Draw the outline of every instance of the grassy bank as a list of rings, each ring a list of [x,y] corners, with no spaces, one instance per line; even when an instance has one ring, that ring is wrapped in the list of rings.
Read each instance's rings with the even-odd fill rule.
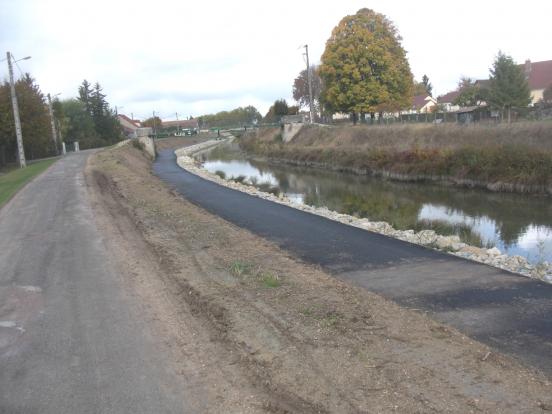
[[[390,178],[404,180],[426,180],[447,181],[460,185],[484,187],[494,191],[508,191],[532,193],[552,193],[552,123],[529,123],[516,125],[484,126],[420,125],[336,127],[305,126],[290,143],[283,143],[279,129],[265,129],[246,135],[240,142],[244,149],[255,154],[304,165],[315,165],[367,174],[382,175]]]
[[[21,169],[15,169],[0,175],[0,209],[8,201],[23,187],[30,181],[45,170],[58,159],[49,159],[47,160],[41,161],[30,164],[25,168]]]

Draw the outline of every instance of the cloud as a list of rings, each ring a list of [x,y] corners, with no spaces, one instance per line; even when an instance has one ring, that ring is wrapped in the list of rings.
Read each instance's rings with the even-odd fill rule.
[[[332,29],[342,17],[367,6],[364,0],[346,0],[324,3],[283,0],[276,6],[251,0],[189,2],[161,0],[146,6],[126,0],[113,1],[35,0],[18,1],[0,0],[0,51],[10,50],[17,56],[33,55],[33,59],[21,63],[22,70],[31,72],[45,92],[62,92],[64,97],[76,96],[78,86],[83,79],[100,82],[111,103],[133,113],[148,114],[153,110],[168,114],[176,112],[196,114],[230,109],[235,105],[256,104],[263,113],[274,100],[282,97],[290,100],[293,79],[305,65],[299,46],[309,43],[312,63],[319,60]],[[413,72],[418,79],[427,73],[437,93],[443,93],[455,87],[460,76],[485,77],[497,51],[501,48],[519,61],[552,59],[545,39],[552,38],[552,25],[548,24],[552,3],[539,3],[539,14],[532,7],[502,8],[498,11],[494,2],[466,0],[462,7],[434,0],[428,0],[424,4],[375,0],[369,6],[388,16],[396,25],[403,38]],[[1,66],[0,77],[6,76],[6,68]]]

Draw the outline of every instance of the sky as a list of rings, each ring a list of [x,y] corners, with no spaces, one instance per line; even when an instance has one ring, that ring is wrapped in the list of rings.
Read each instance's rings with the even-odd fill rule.
[[[414,75],[417,80],[427,73],[434,88],[434,96],[454,90],[460,77],[485,78],[499,49],[510,55],[518,62],[552,60],[552,50],[549,46],[552,38],[552,1],[528,0],[524,2],[467,0],[456,2],[429,0],[421,2],[384,0],[294,1],[168,1],[143,2],[122,0],[0,0],[0,60],[8,50],[18,59],[29,55],[33,58],[17,63],[22,72],[30,72],[44,93],[61,93],[60,99],[74,98],[83,79],[101,84],[109,102],[121,112],[143,120],[155,112],[165,120],[212,113],[253,104],[263,115],[274,100],[285,97],[291,104],[293,80],[305,66],[302,45],[309,44],[311,63],[318,63],[332,30],[343,17],[366,7],[386,15],[397,26]],[[0,79],[8,78],[6,60],[0,63]]]

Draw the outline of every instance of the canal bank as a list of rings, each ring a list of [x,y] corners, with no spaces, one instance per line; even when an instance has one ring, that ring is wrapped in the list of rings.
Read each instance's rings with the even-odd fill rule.
[[[155,174],[191,202],[230,222],[270,241],[304,262],[320,266],[338,278],[380,294],[405,306],[427,312],[433,318],[457,328],[464,333],[517,357],[552,375],[552,362],[548,357],[552,336],[552,286],[477,263],[371,232],[267,200],[268,195],[261,193],[255,197],[209,181],[180,168],[172,151],[161,151],[153,167]],[[200,168],[191,160],[190,167]]]
[[[276,166],[258,159],[252,159],[240,151],[237,144],[218,142],[178,151],[180,165],[205,178],[257,196],[288,205],[344,223],[406,241],[449,252],[456,255],[527,276],[547,281],[551,281],[552,269],[549,263],[552,252],[552,212],[546,213],[551,208],[544,198],[529,200],[518,195],[485,193],[481,191],[393,182],[341,173]],[[535,208],[535,200],[542,201],[542,215]],[[532,216],[524,218],[523,211],[537,212]],[[195,154],[195,160],[186,156]],[[494,197],[489,201],[485,195]],[[196,160],[202,161],[200,167]]]
[[[467,127],[451,125],[433,125],[429,124],[385,126],[339,126],[305,125],[291,141],[284,142],[279,128],[262,128],[247,134],[240,140],[241,146],[249,153],[269,158],[274,161],[300,166],[315,167],[408,182],[432,182],[462,187],[481,188],[489,191],[552,195],[552,124],[548,122],[534,122],[511,125],[480,125]]]

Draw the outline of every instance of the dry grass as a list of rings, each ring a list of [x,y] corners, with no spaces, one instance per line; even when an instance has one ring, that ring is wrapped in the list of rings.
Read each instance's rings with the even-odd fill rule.
[[[294,146],[309,146],[319,148],[339,147],[352,148],[391,148],[398,151],[402,151],[415,148],[424,149],[453,149],[474,146],[478,147],[493,146],[523,146],[540,150],[552,151],[552,122],[533,122],[508,125],[481,125],[463,126],[447,124],[442,125],[422,124],[367,126],[323,127],[311,126],[304,128],[301,132],[290,144]]]
[[[352,126],[332,127],[306,126],[290,143],[284,144],[275,139],[279,130],[275,128],[261,130],[242,139],[242,147],[257,154],[304,164],[320,164],[334,168],[374,174],[382,174],[401,179],[449,179],[456,183],[483,186],[490,189],[523,192],[552,192],[552,122],[533,122],[510,125],[480,125],[472,126],[417,124],[385,126]]]

